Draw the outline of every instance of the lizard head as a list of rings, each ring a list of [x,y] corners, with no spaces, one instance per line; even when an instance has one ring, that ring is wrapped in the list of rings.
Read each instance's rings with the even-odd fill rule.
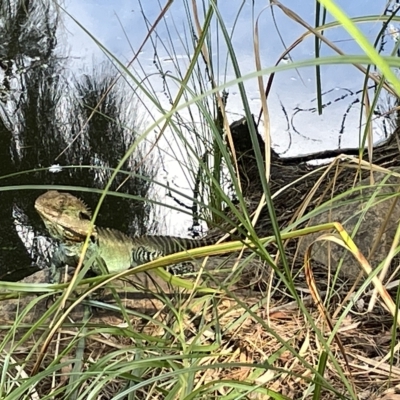
[[[47,229],[52,237],[58,240],[79,242],[84,241],[90,231],[92,236],[96,234],[91,221],[91,213],[89,209],[83,201],[69,193],[62,193],[52,190],[43,194],[36,199],[35,208],[41,217]]]

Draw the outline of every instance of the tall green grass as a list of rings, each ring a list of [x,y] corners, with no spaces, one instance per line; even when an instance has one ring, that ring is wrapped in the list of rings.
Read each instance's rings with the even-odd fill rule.
[[[177,294],[171,298],[161,293],[154,294],[163,305],[164,318],[158,318],[126,308],[114,290],[115,305],[88,299],[88,291],[76,296],[72,290],[87,282],[93,284],[90,293],[116,278],[108,276],[84,280],[81,273],[66,292],[65,286],[16,284],[2,285],[10,291],[3,298],[24,296],[27,292],[41,294],[20,311],[20,318],[41,299],[55,293],[61,296],[38,321],[25,327],[19,319],[7,326],[8,332],[1,345],[0,398],[21,399],[40,393],[37,398],[92,399],[108,392],[112,399],[200,399],[291,398],[284,389],[287,382],[299,382],[304,394],[296,393],[295,398],[333,398],[358,399],[354,382],[339,360],[343,355],[332,353],[331,346],[335,336],[324,331],[304,303],[295,285],[283,240],[332,226],[314,227],[305,232],[299,230],[298,225],[327,208],[327,203],[322,205],[281,231],[269,186],[270,156],[270,126],[268,122],[268,95],[263,78],[269,75],[272,83],[273,76],[285,70],[314,66],[318,77],[322,65],[348,64],[365,72],[365,96],[370,65],[376,65],[380,73],[380,89],[400,95],[400,85],[391,67],[400,65],[397,57],[380,55],[358,28],[360,23],[387,20],[382,16],[361,16],[349,19],[333,1],[320,1],[316,21],[325,21],[318,13],[330,13],[338,21],[311,27],[292,11],[277,2],[270,2],[276,13],[279,9],[287,15],[287,22],[304,26],[304,34],[298,41],[311,37],[337,51],[337,56],[304,59],[285,65],[265,66],[261,64],[258,44],[261,39],[255,25],[262,23],[262,14],[249,23],[254,25],[254,71],[242,71],[232,39],[235,34],[235,24],[228,30],[217,3],[204,1],[196,2],[182,1],[186,12],[185,31],[181,31],[179,21],[165,18],[167,11],[171,17],[178,3],[168,2],[155,21],[150,23],[149,34],[143,45],[153,44],[155,50],[162,46],[172,60],[167,71],[160,69],[171,101],[169,109],[163,104],[151,84],[151,79],[134,72],[118,59],[82,26],[94,41],[115,64],[118,73],[135,87],[142,98],[156,110],[152,120],[115,169],[101,196],[94,213],[95,221],[105,196],[119,194],[110,192],[111,182],[120,171],[122,166],[143,141],[161,141],[164,146],[159,152],[175,160],[191,188],[198,184],[197,198],[175,186],[154,180],[155,191],[168,189],[173,195],[196,206],[207,225],[225,224],[224,230],[239,228],[247,234],[248,243],[276,274],[298,307],[299,319],[308,333],[301,339],[277,331],[269,319],[260,317],[260,307],[272,307],[273,299],[260,293],[258,302],[251,303],[230,290],[228,281],[216,289],[207,288],[196,282],[182,278],[173,278]],[[257,211],[266,208],[274,231],[266,241],[258,237],[253,226],[255,215],[250,213],[241,189],[235,153],[229,128],[232,119],[227,112],[223,90],[237,87],[246,119],[251,120],[253,112],[244,86],[245,81],[258,79],[265,129],[262,133],[268,152],[264,155],[259,147],[255,130],[251,126],[251,135],[263,193]],[[266,344],[262,343],[259,350],[263,358],[238,361],[233,355],[232,345],[236,337],[243,341],[247,319],[265,332],[264,338],[280,344],[265,354]],[[124,323],[117,327],[106,323],[93,325],[87,320],[67,323],[69,314],[75,306],[83,303],[118,312]],[[363,51],[363,55],[344,54],[325,37],[326,31],[344,26]],[[127,277],[185,259],[185,254],[164,259],[122,274]],[[45,356],[40,353],[58,339],[53,334],[62,323],[69,344]],[[241,242],[190,252],[193,257],[217,253],[222,249],[232,252],[241,249]],[[186,65],[177,62],[173,42],[173,32],[178,33],[188,61]],[[319,352],[314,350],[312,364],[298,341],[308,341],[311,336],[318,342]],[[90,354],[74,353],[82,338],[97,343]],[[30,338],[33,332],[40,334],[37,342],[25,354],[25,360],[18,360],[18,349],[31,345]],[[379,92],[360,117],[370,122],[378,99]],[[131,322],[139,318],[152,329],[151,333],[141,333]],[[275,243],[281,262],[278,266],[274,254],[270,254],[264,247],[266,242]],[[236,79],[224,81],[224,64],[232,67]],[[163,38],[157,37],[157,27],[163,23],[172,36]],[[351,309],[345,308],[332,328],[335,333]],[[222,293],[235,301],[224,311]],[[234,371],[249,371],[245,379],[233,379]],[[284,352],[292,359],[286,366],[278,361]],[[342,384],[337,388],[327,376],[333,373]],[[370,130],[366,128],[360,144],[366,143]],[[190,299],[186,302],[179,287],[185,289]],[[164,280],[171,279],[164,271],[157,271]],[[21,337],[16,333],[24,327],[28,331]],[[230,320],[225,318],[236,309],[236,315]],[[238,7],[237,20],[241,17],[242,8]],[[333,298],[335,289],[331,289],[328,300]],[[68,299],[74,301],[73,307],[64,302]],[[197,305],[197,314],[193,315],[191,308]],[[35,374],[31,376],[32,365],[35,365]],[[48,315],[54,323],[48,326]],[[321,87],[316,94],[321,99]],[[187,335],[194,332],[189,342]]]

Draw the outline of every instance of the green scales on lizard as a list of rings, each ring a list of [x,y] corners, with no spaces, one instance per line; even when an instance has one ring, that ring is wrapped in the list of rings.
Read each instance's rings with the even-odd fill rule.
[[[95,226],[92,231],[86,255],[85,260],[100,258],[110,273],[119,272],[151,261],[163,256],[216,243],[205,240],[196,240],[167,236],[152,236],[130,237],[119,231]],[[83,246],[90,228],[91,212],[83,201],[69,193],[62,193],[52,190],[38,197],[35,203],[35,208],[41,217],[51,237],[59,241],[59,246],[52,258],[51,265],[53,277],[58,276],[60,268],[64,265],[76,266],[82,251]],[[101,274],[101,269],[95,261],[91,267],[95,274]],[[179,271],[179,266],[175,266],[174,273],[183,273],[187,271]],[[181,268],[185,265],[180,264]]]

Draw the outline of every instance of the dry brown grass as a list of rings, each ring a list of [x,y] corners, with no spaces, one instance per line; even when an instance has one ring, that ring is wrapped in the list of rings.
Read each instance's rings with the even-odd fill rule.
[[[309,294],[309,290],[301,270],[295,281],[296,288],[316,327],[310,326],[310,321],[282,285],[274,281],[275,294],[270,298],[264,291],[244,290],[222,295],[185,298],[183,293],[166,298],[150,292],[133,298],[119,290],[125,309],[133,312],[129,318],[129,324],[119,312],[96,308],[89,323],[84,357],[86,361],[82,374],[87,373],[91,365],[98,363],[108,354],[114,362],[119,356],[121,364],[131,359],[134,364],[134,353],[140,348],[143,358],[159,355],[192,355],[191,363],[196,366],[195,348],[190,348],[190,343],[196,343],[197,348],[210,346],[210,351],[203,350],[197,361],[206,368],[195,373],[193,384],[198,387],[221,380],[247,382],[254,387],[258,386],[269,389],[293,399],[300,399],[310,387],[310,382],[316,379],[312,369],[317,370],[322,353],[326,351],[317,332],[327,341],[331,333]],[[364,312],[371,292],[367,292],[353,304],[352,309],[339,324],[336,334],[343,346],[345,357],[336,340],[330,341],[329,350],[351,384],[359,399],[383,399],[385,394],[392,393],[400,382],[400,368],[397,353],[390,359],[393,319],[389,317],[383,305],[379,303],[372,314]],[[333,290],[326,291],[327,274],[319,267],[315,282],[325,302],[325,307],[336,324],[347,303],[341,303],[349,293],[349,286],[342,283]],[[77,336],[82,319],[82,309],[77,308],[70,316],[74,323],[66,323],[53,340],[41,368],[48,367],[57,354],[65,350]],[[335,390],[322,389],[321,399],[351,398],[348,391],[329,356],[323,378]],[[21,363],[29,356],[25,371],[29,375],[37,350],[33,354],[29,351],[43,341],[46,324],[12,350],[13,359]],[[101,398],[112,398],[126,383],[126,375],[103,384]],[[16,313],[9,301],[2,301],[2,326],[14,324]],[[165,395],[149,384],[137,392],[137,398],[161,399]],[[153,376],[159,376],[159,384],[164,381],[162,376],[173,369],[164,367],[150,368],[140,377],[145,380]],[[25,321],[29,325],[38,320],[47,307],[43,300]],[[62,368],[61,375],[56,377],[54,385],[68,385],[71,367],[67,365]],[[41,396],[50,391],[50,381],[48,376],[38,382],[36,389]],[[229,392],[229,384],[223,389],[215,390],[210,398],[218,398]],[[74,358],[75,349],[74,345],[61,360],[68,362]],[[264,394],[255,392],[244,398],[259,399],[271,398]],[[22,310],[30,299],[15,301]],[[18,339],[25,332],[21,325],[13,339]],[[43,278],[43,271],[30,278],[35,282]],[[82,383],[83,387],[95,378],[89,376]],[[155,345],[157,339],[164,341],[162,346]],[[7,330],[3,330],[1,336],[4,341]],[[185,358],[176,362],[185,366]],[[147,398],[151,386],[154,394]],[[181,339],[187,344],[182,348]],[[110,334],[103,330],[108,327]]]

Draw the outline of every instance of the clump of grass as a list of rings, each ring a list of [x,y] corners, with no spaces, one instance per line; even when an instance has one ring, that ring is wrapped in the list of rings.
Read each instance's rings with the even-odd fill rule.
[[[121,274],[84,279],[84,269],[71,284],[58,285],[23,283],[3,284],[2,303],[7,305],[12,300],[14,321],[6,323],[1,345],[0,397],[18,399],[31,397],[80,399],[97,398],[207,399],[212,398],[316,398],[356,398],[367,390],[376,391],[397,378],[394,366],[394,334],[383,349],[389,354],[377,363],[354,344],[354,338],[365,345],[369,339],[366,331],[357,330],[361,323],[350,312],[353,303],[341,304],[334,318],[330,315],[336,304],[337,288],[328,287],[323,304],[312,272],[310,254],[306,252],[305,263],[306,286],[301,272],[292,273],[286,241],[311,233],[336,231],[340,237],[325,237],[348,247],[369,274],[371,268],[345,230],[337,223],[301,229],[300,224],[327,208],[331,203],[320,204],[307,215],[307,197],[292,223],[281,229],[275,210],[275,201],[270,189],[271,152],[267,95],[262,77],[267,74],[276,74],[289,68],[315,67],[318,76],[321,64],[350,63],[370,76],[362,64],[375,64],[381,69],[380,87],[398,93],[398,83],[389,67],[398,59],[380,56],[365,40],[353,23],[372,20],[369,16],[349,19],[331,1],[320,1],[339,21],[310,28],[293,12],[277,2],[272,4],[285,12],[289,20],[306,28],[301,40],[313,34],[317,42],[332,45],[321,32],[343,25],[366,53],[360,56],[339,54],[335,57],[321,57],[265,68],[260,63],[258,25],[262,15],[254,23],[254,72],[244,75],[240,68],[237,52],[232,43],[234,28],[229,32],[215,2],[190,3],[185,1],[187,31],[181,32],[179,26],[164,17],[176,4],[168,3],[153,23],[143,44],[153,43],[160,75],[171,105],[166,108],[146,77],[134,73],[93,38],[115,64],[121,74],[155,110],[152,121],[115,168],[94,212],[95,219],[106,195],[119,195],[110,191],[111,183],[136,148],[144,141],[163,142],[160,154],[173,159],[194,191],[190,193],[168,183],[152,180],[156,189],[168,190],[172,198],[189,203],[206,225],[220,226],[222,231],[237,230],[246,237],[240,241],[167,257]],[[232,138],[225,89],[237,88],[247,121],[253,118],[244,84],[248,79],[258,79],[264,127],[265,154],[261,151],[255,129],[250,123],[250,133],[262,192],[255,207],[250,208],[242,189],[236,151]],[[159,267],[185,260],[217,254],[236,253],[248,248],[233,264],[220,280],[206,266],[195,279],[172,277]],[[266,292],[240,287],[240,273],[253,268],[255,255],[260,259],[269,279]],[[156,32],[161,23],[167,31],[178,30],[188,64],[178,63],[171,35],[161,39]],[[257,235],[255,227],[262,210],[266,210],[272,228],[265,239]],[[397,321],[396,306],[377,279],[371,275],[371,280]],[[235,80],[221,84],[221,53],[234,72]],[[173,61],[173,69],[163,70],[158,50],[162,45]],[[370,123],[376,104],[374,100],[363,110]],[[89,294],[106,287],[108,291],[96,300],[89,298]],[[96,314],[89,316],[81,308],[88,305],[96,308]],[[144,272],[150,273],[152,286],[141,280]],[[371,131],[366,128],[361,143],[365,143]],[[358,300],[368,282],[354,294]],[[191,215],[176,202],[173,207]],[[56,301],[48,305],[50,296],[56,294]],[[376,388],[370,389],[371,380],[377,382]]]

